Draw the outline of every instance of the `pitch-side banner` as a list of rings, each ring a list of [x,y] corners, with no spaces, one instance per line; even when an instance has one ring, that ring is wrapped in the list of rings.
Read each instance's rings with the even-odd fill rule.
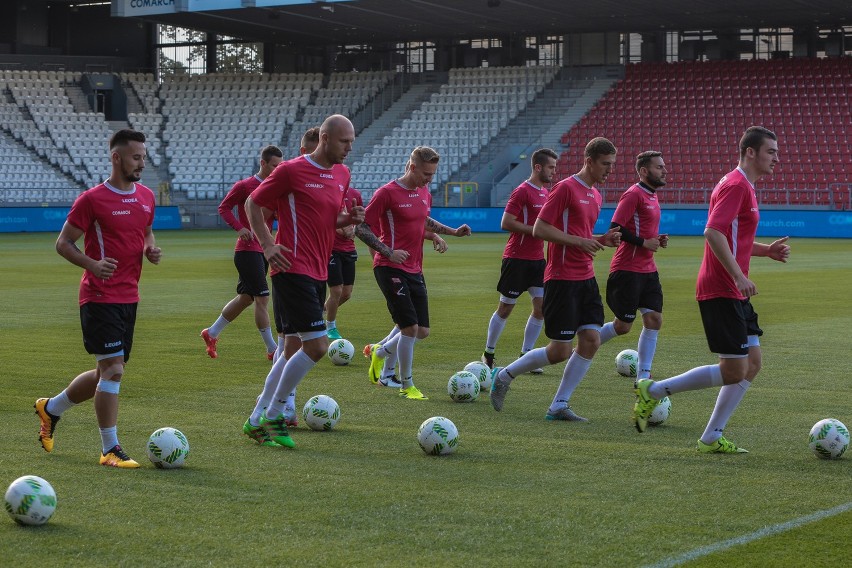
[[[315,0],[112,0],[111,9],[112,15],[118,17],[140,17],[150,15],[183,12],[199,12],[260,7],[288,6],[315,3]],[[342,2],[351,0],[323,0],[324,3]]]

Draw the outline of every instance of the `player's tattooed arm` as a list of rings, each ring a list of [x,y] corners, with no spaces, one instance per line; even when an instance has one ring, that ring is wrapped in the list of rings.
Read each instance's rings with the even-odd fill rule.
[[[427,217],[425,221],[425,229],[434,233],[439,234],[455,234],[454,230],[436,221],[432,217]]]
[[[367,223],[363,222],[355,227],[355,235],[363,242],[376,251],[382,256],[386,258],[390,258],[393,252],[391,248],[384,244],[380,240],[372,231]]]

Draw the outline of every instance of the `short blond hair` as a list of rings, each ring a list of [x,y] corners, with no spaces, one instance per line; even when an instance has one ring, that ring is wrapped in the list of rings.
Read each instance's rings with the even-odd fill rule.
[[[411,163],[417,165],[425,163],[438,163],[440,159],[440,156],[438,152],[432,148],[427,146],[418,146],[411,152],[410,159]]]

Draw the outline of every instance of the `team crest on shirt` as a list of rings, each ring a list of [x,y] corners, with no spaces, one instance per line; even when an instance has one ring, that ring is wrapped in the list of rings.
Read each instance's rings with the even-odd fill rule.
[[[345,190],[343,185],[338,184],[339,190],[342,192],[346,191]]]
[[[149,213],[151,212],[151,210],[150,206],[143,204],[142,207],[144,211],[144,212]]]
[[[428,206],[427,200],[425,199],[423,199],[421,200],[423,204]]]

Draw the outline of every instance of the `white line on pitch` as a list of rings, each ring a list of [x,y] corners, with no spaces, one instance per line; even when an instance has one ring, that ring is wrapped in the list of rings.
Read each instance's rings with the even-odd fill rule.
[[[826,510],[820,511],[779,524],[763,528],[757,531],[735,538],[698,548],[679,556],[662,560],[644,568],[672,568],[704,556],[739,545],[744,544],[769,536],[784,532],[830,517],[852,510],[852,502],[846,503]]]

